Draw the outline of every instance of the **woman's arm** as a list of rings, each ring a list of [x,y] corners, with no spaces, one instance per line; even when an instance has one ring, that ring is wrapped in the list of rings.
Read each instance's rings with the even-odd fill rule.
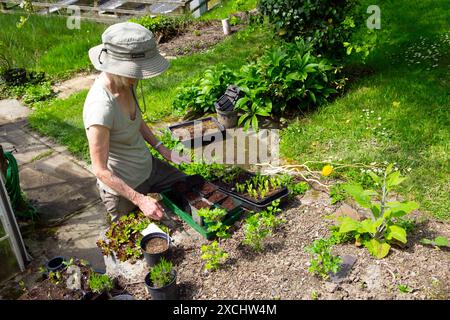
[[[162,144],[160,142],[155,136],[144,120],[141,120],[140,132],[144,139],[167,160],[177,164],[182,162],[189,163],[192,161],[186,156],[182,155],[180,156],[177,152],[173,152],[167,148]]]
[[[89,144],[89,148],[93,172],[95,176],[105,184],[133,203],[140,208],[145,215],[151,218],[158,220],[162,218],[163,214],[162,209],[156,200],[139,193],[127,185],[123,180],[116,176],[108,169],[107,164],[109,149],[109,138],[110,132],[108,128],[98,125],[94,125],[89,127],[87,134]]]

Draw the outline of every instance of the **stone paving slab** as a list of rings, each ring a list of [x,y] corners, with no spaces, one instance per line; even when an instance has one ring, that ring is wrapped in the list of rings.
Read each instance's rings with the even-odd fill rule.
[[[54,151],[39,140],[28,133],[25,128],[26,126],[26,121],[25,120],[17,122],[6,124],[0,126],[0,143],[3,147],[5,151],[15,150],[13,154],[17,161],[19,166],[23,164],[28,163],[40,156],[50,155]]]
[[[51,224],[71,213],[83,208],[97,200],[99,198],[96,186],[96,179],[91,173],[76,164],[63,155],[57,154],[22,166],[19,171],[22,190],[26,193],[28,198],[34,202],[40,211],[43,224]]]
[[[19,119],[23,119],[27,117],[30,112],[29,108],[21,104],[18,100],[12,99],[5,99],[0,101],[0,125],[1,125],[15,121]]]

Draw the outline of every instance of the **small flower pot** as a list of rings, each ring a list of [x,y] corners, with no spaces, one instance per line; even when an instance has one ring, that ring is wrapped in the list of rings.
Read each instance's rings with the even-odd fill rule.
[[[66,268],[66,264],[63,263],[67,261],[66,260],[65,258],[61,256],[58,256],[51,259],[46,263],[46,267],[47,273],[60,271]]]
[[[143,237],[140,244],[144,257],[148,265],[152,267],[160,261],[161,257],[166,257],[167,254],[170,247],[170,238],[167,234],[158,232],[156,233],[151,233]],[[165,242],[166,246],[164,250],[157,250],[154,252],[150,251],[149,245],[151,246],[153,242],[156,246],[162,247]]]
[[[177,300],[178,298],[177,286],[176,281],[177,274],[175,270],[171,270],[173,271],[171,272],[173,277],[171,282],[165,286],[160,288],[154,287],[152,283],[151,282],[150,273],[147,274],[145,278],[145,284],[148,291],[152,298],[152,300]]]

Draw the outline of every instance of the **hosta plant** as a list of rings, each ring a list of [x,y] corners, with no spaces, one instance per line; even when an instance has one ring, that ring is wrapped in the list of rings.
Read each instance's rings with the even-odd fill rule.
[[[401,218],[419,207],[418,203],[411,201],[389,201],[389,196],[393,189],[404,181],[406,178],[401,176],[400,171],[393,171],[393,166],[391,163],[386,169],[384,173],[380,177],[373,172],[369,173],[375,184],[377,190],[364,190],[362,186],[358,184],[348,184],[343,187],[347,194],[353,198],[361,207],[368,209],[371,217],[360,222],[347,216],[340,219],[338,233],[353,233],[357,245],[362,245],[367,248],[370,253],[377,258],[384,258],[389,252],[392,244],[407,244],[407,233],[402,224]]]

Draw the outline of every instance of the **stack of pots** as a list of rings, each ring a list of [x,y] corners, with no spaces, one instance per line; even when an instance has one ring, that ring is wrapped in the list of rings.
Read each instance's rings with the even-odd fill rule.
[[[149,267],[153,267],[158,264],[163,256],[166,260],[170,247],[170,238],[168,234],[159,232],[154,232],[144,236],[141,241],[140,245],[145,259]],[[176,300],[178,297],[177,292],[176,279],[177,275],[175,270],[172,270],[172,281],[163,287],[157,287],[153,286],[150,276],[150,271],[145,278],[145,284],[153,300]],[[161,247],[156,249],[153,253],[151,245],[152,243],[156,243],[155,247]]]

